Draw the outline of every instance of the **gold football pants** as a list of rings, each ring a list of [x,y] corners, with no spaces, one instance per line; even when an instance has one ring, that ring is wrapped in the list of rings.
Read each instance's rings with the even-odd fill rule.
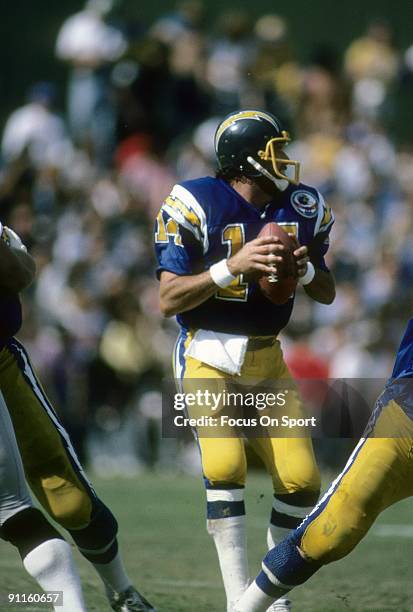
[[[364,536],[382,511],[396,502],[413,495],[413,422],[404,412],[396,402],[392,400],[384,407],[378,406],[364,437],[359,441],[342,472],[331,485],[327,492],[296,532],[296,542],[308,558],[323,564],[342,558],[350,552]]]
[[[67,529],[80,529],[89,523],[91,516],[95,494],[82,469],[68,435],[43,390],[34,372],[25,349],[17,340],[13,339],[0,352],[0,389],[3,395],[11,418],[23,463],[26,478],[33,492],[41,504],[51,517]]]
[[[178,340],[174,354],[174,369],[178,384],[184,393],[195,392],[199,389],[214,392],[229,388],[234,384],[262,381],[265,386],[272,381],[286,380],[291,388],[291,376],[284,361],[279,341],[274,339],[271,345],[252,350],[247,349],[240,376],[232,376],[191,357],[185,357],[184,353],[193,337],[192,333],[183,332]],[[248,441],[262,460],[273,481],[274,493],[280,495],[298,492],[318,492],[320,487],[320,477],[314,455],[311,438],[307,437],[280,437],[248,437]],[[225,484],[241,486],[245,485],[247,470],[247,464],[244,439],[228,426],[228,438],[221,429],[219,436],[203,436],[199,427],[196,435],[201,454],[204,477],[210,486]],[[290,415],[303,416],[301,403],[297,393],[293,391],[288,403],[288,411]],[[199,417],[202,412],[198,406],[188,407],[189,417]]]

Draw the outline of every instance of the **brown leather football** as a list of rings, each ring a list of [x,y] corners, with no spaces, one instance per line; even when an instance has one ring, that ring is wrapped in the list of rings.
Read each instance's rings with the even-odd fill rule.
[[[295,262],[293,256],[293,252],[297,247],[295,243],[284,229],[275,222],[268,222],[261,230],[258,237],[274,236],[278,237],[286,249],[283,255],[283,261],[277,264],[277,269],[273,274],[269,275],[265,274],[259,280],[259,286],[265,297],[275,304],[280,305],[286,303],[296,289],[298,279]]]

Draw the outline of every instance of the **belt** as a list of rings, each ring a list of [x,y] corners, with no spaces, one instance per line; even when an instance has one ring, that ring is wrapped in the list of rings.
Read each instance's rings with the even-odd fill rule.
[[[249,338],[248,343],[247,350],[255,351],[260,349],[267,348],[274,345],[277,339],[276,336],[269,336],[267,337],[253,337]]]

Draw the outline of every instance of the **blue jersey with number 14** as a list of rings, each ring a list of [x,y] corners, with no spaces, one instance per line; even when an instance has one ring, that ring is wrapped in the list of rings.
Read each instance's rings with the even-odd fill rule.
[[[257,209],[243,198],[224,180],[210,177],[206,177],[177,184],[163,204],[157,218],[155,230],[155,246],[158,263],[158,277],[163,270],[179,275],[189,275],[198,274],[208,269],[213,264],[236,253],[245,243],[254,239],[265,224],[274,221],[296,236],[300,244],[309,246],[318,268],[327,269],[323,258],[328,248],[328,235],[334,220],[331,210],[316,189],[303,184],[288,187],[282,194],[281,201],[269,202],[263,209]],[[228,288],[220,289],[210,298],[196,308],[178,315],[177,319],[181,326],[187,329],[204,329],[227,333],[247,335],[275,335],[287,324],[292,312],[294,295],[283,305],[275,305],[265,298],[256,282],[249,282],[240,275]]]

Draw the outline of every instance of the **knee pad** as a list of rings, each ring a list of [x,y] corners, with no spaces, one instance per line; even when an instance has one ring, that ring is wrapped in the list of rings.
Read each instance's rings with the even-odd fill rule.
[[[289,536],[274,548],[268,552],[263,562],[263,570],[273,584],[281,587],[292,588],[306,582],[321,566],[321,564],[313,561],[308,561],[301,556],[293,539]]]
[[[88,495],[82,491],[76,489],[74,492],[67,496],[58,503],[50,506],[50,515],[59,525],[68,530],[81,528],[89,523],[91,519],[93,505]]]
[[[54,527],[50,524],[39,510],[35,508],[29,508],[21,511],[14,515],[5,522],[1,528],[0,533],[0,537],[4,540],[9,542],[17,548],[23,560],[28,553],[44,542],[53,539],[63,539]]]
[[[363,537],[365,531],[350,525],[348,520],[344,516],[340,517],[340,522],[335,521],[332,516],[323,513],[322,519],[316,518],[307,528],[301,538],[300,547],[306,556],[323,565],[339,560],[349,554]]]
[[[30,484],[35,494],[45,509],[54,520],[66,529],[76,529],[88,524],[90,520],[92,511],[92,504],[91,495],[81,483],[76,483],[68,476],[52,475],[50,476],[44,476],[30,479]]]
[[[117,552],[117,543],[116,538],[118,530],[118,524],[114,516],[101,500],[95,499],[92,515],[88,525],[80,529],[70,529],[68,530],[80,551],[84,556],[93,562],[100,563],[106,563],[114,557]]]
[[[213,486],[221,486],[222,483],[226,484],[232,487],[236,486],[240,487],[244,486],[246,477],[246,471],[243,465],[239,465],[236,461],[232,463],[230,462],[217,462],[212,465],[207,464],[203,466],[204,472],[204,478]]]
[[[283,486],[284,490],[295,494],[309,495],[317,493],[319,494],[321,487],[321,475],[316,463],[307,458],[307,460],[301,462],[297,459],[289,464],[287,471],[281,470],[274,484],[276,487],[278,484],[279,480]]]

